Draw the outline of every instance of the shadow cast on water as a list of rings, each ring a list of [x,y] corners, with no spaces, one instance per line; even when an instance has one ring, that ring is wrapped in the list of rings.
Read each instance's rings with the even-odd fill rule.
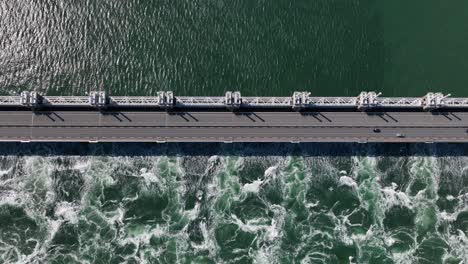
[[[321,156],[368,156],[372,157],[383,156],[468,156],[468,144],[436,143],[432,144],[406,143],[370,143],[366,144],[350,143],[303,143],[299,144],[283,143],[234,143],[230,144],[218,143],[167,143],[163,144],[153,143],[101,143],[97,144],[79,143],[0,143],[0,156],[119,156],[210,156],[214,155],[231,156]]]

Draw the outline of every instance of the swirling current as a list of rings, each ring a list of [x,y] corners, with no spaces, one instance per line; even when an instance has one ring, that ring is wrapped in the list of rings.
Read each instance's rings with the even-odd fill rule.
[[[36,144],[31,146],[4,144],[0,164],[0,262],[5,263],[464,263],[468,258],[468,162],[465,145],[403,145],[303,144],[174,144],[164,145],[130,144],[84,145]]]

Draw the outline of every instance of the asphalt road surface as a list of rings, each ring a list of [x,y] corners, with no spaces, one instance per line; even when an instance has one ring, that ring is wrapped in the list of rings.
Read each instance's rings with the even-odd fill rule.
[[[306,142],[468,142],[468,112],[446,112],[442,113],[424,112],[378,112],[373,113],[357,112],[310,112],[306,113],[288,112],[253,112],[243,113],[221,112],[198,112],[194,111],[174,113],[158,112],[106,112],[102,113],[95,111],[53,111],[41,112],[19,111],[0,111],[0,141],[20,141],[25,142],[40,141],[63,142],[291,142],[295,143]]]

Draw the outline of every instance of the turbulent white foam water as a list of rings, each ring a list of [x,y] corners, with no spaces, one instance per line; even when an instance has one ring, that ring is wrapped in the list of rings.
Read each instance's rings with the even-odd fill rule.
[[[415,263],[460,263],[468,259],[468,194],[467,157],[394,157],[250,156],[153,156],[47,156],[3,157],[1,162],[0,219],[2,223],[0,241],[0,258],[3,263],[139,263]]]

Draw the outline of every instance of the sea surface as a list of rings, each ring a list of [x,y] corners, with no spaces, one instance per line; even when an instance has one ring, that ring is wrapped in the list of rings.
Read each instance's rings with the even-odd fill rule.
[[[291,95],[294,90],[305,90],[321,96],[357,95],[361,91],[372,90],[379,91],[388,96],[420,96],[429,91],[439,91],[457,96],[468,96],[468,0],[269,0],[128,0],[1,0],[0,5],[0,88],[3,94],[15,93],[22,90],[36,90],[49,94],[80,95],[93,90],[105,90],[114,95],[151,95],[160,90],[172,90],[177,95],[221,95],[227,90],[239,90],[245,95]]]
[[[464,144],[99,144],[25,144],[1,143],[0,148],[0,263],[129,263],[350,263],[444,263],[468,263],[468,146]],[[243,95],[288,96],[299,89],[321,96],[352,96],[366,90],[380,91],[387,96],[420,96],[431,90],[468,98],[468,0],[204,0],[0,0],[0,95],[7,95],[33,89],[49,95],[82,95],[95,90],[104,90],[113,95],[152,95],[161,90],[172,90],[177,95],[221,95],[228,90],[240,90]]]

